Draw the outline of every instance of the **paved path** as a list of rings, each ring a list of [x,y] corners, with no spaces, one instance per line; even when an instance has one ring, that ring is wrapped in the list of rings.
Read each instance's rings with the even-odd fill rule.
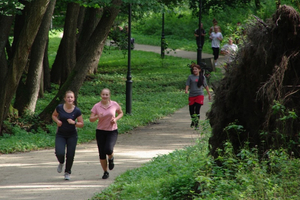
[[[198,132],[189,127],[190,119],[187,105],[173,114],[145,127],[139,127],[128,133],[119,135],[117,143],[115,147],[115,169],[111,171],[109,179],[105,180],[101,179],[103,173],[99,163],[98,154],[95,141],[85,144],[78,145],[70,181],[65,181],[62,174],[56,173],[57,162],[53,149],[44,150],[5,155],[0,155],[0,200],[12,200],[16,199],[21,200],[63,200],[78,200],[89,199],[96,193],[98,193],[111,184],[117,176],[130,169],[136,168],[147,162],[157,155],[170,153],[176,149],[180,149],[193,144],[199,136]],[[205,104],[201,109],[202,120],[205,119],[205,114],[210,105],[209,101],[205,97]]]
[[[178,50],[180,49],[173,51],[169,51],[169,54],[164,54],[167,56],[172,56],[186,58],[197,61],[197,52],[188,51]],[[135,44],[135,50],[137,50],[153,52],[161,54],[161,47],[157,46],[147,45]],[[213,55],[211,54],[203,53],[202,51],[202,57],[203,59],[208,58],[213,58]]]
[[[191,59],[191,60],[196,62],[197,60],[197,52],[187,51],[185,51],[178,49],[174,51],[169,51],[169,54],[165,54],[165,56],[170,56],[186,58]],[[160,54],[161,54],[161,47],[157,46],[147,45],[135,44],[135,50],[139,50],[143,51],[154,52]],[[214,70],[213,56],[212,54],[204,53],[202,51],[201,58],[204,59],[208,67],[212,67]],[[219,55],[218,63],[217,67],[221,67],[223,69],[222,67],[225,61],[225,57],[221,55]]]

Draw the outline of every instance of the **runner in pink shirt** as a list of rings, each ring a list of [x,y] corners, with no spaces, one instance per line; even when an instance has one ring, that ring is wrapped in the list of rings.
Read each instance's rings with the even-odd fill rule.
[[[118,134],[117,120],[118,120],[123,116],[123,112],[120,106],[117,102],[110,100],[110,94],[111,94],[109,89],[106,88],[101,91],[101,101],[95,104],[91,110],[90,122],[95,122],[97,119],[98,121],[96,132],[96,137],[99,155],[100,159],[100,163],[104,171],[102,179],[106,179],[109,177],[108,168],[111,170],[114,168],[114,164],[113,149],[115,145],[117,140]],[[106,161],[108,156],[108,162]],[[116,115],[117,112],[117,117]]]

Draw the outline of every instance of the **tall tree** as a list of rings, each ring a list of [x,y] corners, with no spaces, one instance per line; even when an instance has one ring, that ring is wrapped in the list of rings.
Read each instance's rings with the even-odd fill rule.
[[[48,8],[45,14],[41,25],[32,47],[28,63],[28,68],[27,73],[23,75],[25,80],[21,80],[18,87],[14,104],[14,108],[18,109],[19,115],[22,115],[24,111],[29,111],[30,113],[34,113],[36,104],[39,94],[41,94],[40,89],[43,84],[43,72],[44,56],[48,41],[48,37],[53,11],[55,6],[56,0],[51,0],[49,4]]]
[[[82,20],[83,22],[80,30],[78,34],[77,44],[77,48],[76,50],[78,59],[84,52],[86,47],[86,45],[88,41],[91,37],[101,18],[103,13],[103,8],[86,8],[85,11],[86,11],[84,16],[82,17],[83,19]],[[90,74],[95,73],[96,73],[98,65],[97,63],[96,65],[92,67],[89,71]]]
[[[158,6],[157,1],[153,0],[142,2],[138,0],[98,0],[94,1],[78,0],[65,0],[56,2],[65,12],[63,4],[68,5],[68,14],[66,15],[64,37],[61,43],[64,44],[57,53],[57,60],[60,60],[59,56],[66,55],[64,63],[68,65],[61,64],[63,63],[58,61],[60,67],[68,67],[64,70],[68,76],[65,80],[53,101],[48,105],[40,115],[43,120],[50,121],[52,112],[55,107],[61,100],[64,93],[67,89],[72,89],[77,94],[87,74],[94,72],[97,68],[101,54],[105,45],[105,41],[116,17],[122,9],[122,5],[129,3],[137,4],[139,8]],[[2,128],[4,118],[6,119],[8,109],[16,92],[16,89],[19,83],[27,83],[23,80],[34,80],[32,86],[38,84],[40,79],[49,77],[49,73],[41,76],[40,68],[37,69],[30,67],[29,56],[33,54],[34,47],[32,46],[39,29],[44,14],[50,0],[21,0],[25,4],[21,4],[16,0],[3,0],[11,7],[17,5],[22,10],[25,6],[25,10],[26,15],[20,19],[14,21],[15,27],[14,26],[13,45],[7,44],[8,38],[1,31],[6,29],[0,30],[0,48],[0,53],[5,45],[5,51],[0,57],[4,64],[0,66],[1,72],[1,76],[6,78],[2,80],[0,87],[0,95],[6,98],[0,99],[0,124]],[[29,70],[33,70],[32,77],[28,76],[22,72],[29,66]],[[50,70],[46,67],[47,50],[39,52],[45,52],[43,62],[46,63],[43,67],[44,71]],[[4,13],[0,8],[0,13],[1,17],[7,15],[8,11]],[[36,99],[36,92],[32,92],[32,96],[31,100]],[[35,63],[40,63],[42,54],[39,54],[38,59]],[[25,94],[18,96],[17,100],[23,98]],[[8,26],[7,24],[0,24],[1,27]],[[59,75],[58,73],[53,73],[53,77]],[[23,74],[25,79],[20,81]],[[43,42],[43,46],[48,44]],[[37,86],[34,91],[37,91]],[[35,106],[33,102],[32,107]]]
[[[22,27],[21,33],[16,43],[15,50],[13,53],[12,58],[8,63],[8,68],[3,80],[0,86],[0,96],[3,98],[0,98],[0,122],[1,126],[0,128],[0,132],[2,131],[2,127],[3,121],[6,117],[8,112],[8,109],[17,89],[17,87],[27,63],[31,48],[38,31],[44,15],[47,9],[50,0],[35,0],[28,4],[29,10],[28,14],[25,19],[23,29]]]
[[[5,46],[9,46],[8,36],[9,38],[10,29],[12,25],[14,17],[13,15],[9,16],[4,15],[0,15],[0,72],[1,70],[0,77],[0,85],[3,85],[4,83],[4,77],[6,76],[8,68],[8,64],[6,58]],[[7,52],[8,57],[10,58],[11,54],[10,52]]]
[[[52,67],[51,74],[51,81],[55,83],[62,84],[65,82],[68,76],[74,67],[76,63],[76,44],[77,24],[78,16],[80,9],[80,5],[76,3],[68,3],[67,8],[66,17],[63,36],[60,44],[59,47],[55,61]]]
[[[87,42],[84,48],[83,54],[78,58],[75,66],[71,73],[56,95],[51,102],[43,111],[39,116],[42,120],[47,121],[51,121],[51,114],[57,105],[57,104],[61,102],[65,91],[69,89],[73,91],[77,94],[84,81],[84,80],[90,69],[97,65],[98,65],[99,61],[106,39],[115,19],[118,14],[120,10],[120,6],[122,5],[122,0],[113,0],[109,6],[103,7],[103,14],[100,20],[92,34],[90,38]]]

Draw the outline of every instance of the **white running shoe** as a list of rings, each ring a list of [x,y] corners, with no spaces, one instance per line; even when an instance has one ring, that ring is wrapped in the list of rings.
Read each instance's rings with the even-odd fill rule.
[[[67,172],[65,172],[64,177],[65,180],[70,180],[70,174]]]
[[[57,172],[60,173],[62,172],[63,164],[59,163],[58,167],[57,168]]]

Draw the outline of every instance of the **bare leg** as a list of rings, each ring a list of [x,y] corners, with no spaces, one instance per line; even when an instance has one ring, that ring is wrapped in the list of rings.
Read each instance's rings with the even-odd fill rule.
[[[107,163],[107,159],[100,159],[100,163],[102,167],[103,171],[108,171]]]
[[[100,159],[100,163],[103,169],[104,173],[102,177],[102,179],[107,179],[109,176],[107,163],[107,159]]]
[[[113,157],[113,153],[110,155],[108,155],[108,159],[112,159]]]

